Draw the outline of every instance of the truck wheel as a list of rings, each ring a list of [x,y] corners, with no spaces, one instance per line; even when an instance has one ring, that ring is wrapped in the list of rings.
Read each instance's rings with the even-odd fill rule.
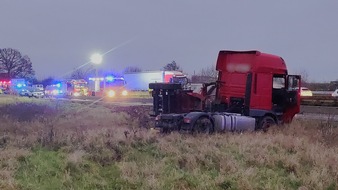
[[[200,133],[209,134],[213,132],[214,127],[212,122],[209,118],[205,117],[200,117],[202,118],[197,119],[194,124],[193,127],[193,133]]]
[[[260,121],[258,126],[258,130],[263,130],[265,132],[272,126],[277,124],[275,120],[270,116],[264,116]]]
[[[171,131],[167,128],[161,128],[160,131],[160,133],[165,134],[171,133],[169,132]]]

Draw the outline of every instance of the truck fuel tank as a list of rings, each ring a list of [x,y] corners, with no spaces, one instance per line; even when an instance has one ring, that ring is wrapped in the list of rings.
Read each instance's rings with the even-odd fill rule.
[[[221,131],[219,132],[226,131],[254,131],[255,129],[255,125],[256,121],[255,118],[244,116],[238,114],[228,113],[220,113],[213,115],[214,121],[214,126],[216,131]]]

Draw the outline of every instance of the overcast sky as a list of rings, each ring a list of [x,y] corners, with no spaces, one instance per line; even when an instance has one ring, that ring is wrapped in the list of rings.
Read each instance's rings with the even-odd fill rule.
[[[338,79],[338,13],[338,0],[285,0],[281,1],[263,0],[249,0],[245,1],[237,0],[172,0],[168,1],[154,0],[123,0],[119,1],[111,0],[15,0],[1,0],[0,11],[0,48],[15,48],[32,59],[34,69],[39,78],[51,76],[60,76],[89,61],[90,55],[96,52],[103,53],[115,47],[119,47],[105,56],[101,67],[107,69],[121,70],[127,66],[137,66],[144,70],[160,70],[165,64],[174,60],[189,74],[214,65],[219,51],[224,49],[237,50],[250,50],[254,49],[282,56],[286,62],[290,73],[307,73],[310,81],[329,81]]]

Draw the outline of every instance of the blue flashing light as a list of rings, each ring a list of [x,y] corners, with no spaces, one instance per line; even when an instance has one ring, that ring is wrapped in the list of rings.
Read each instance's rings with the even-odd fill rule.
[[[17,87],[20,88],[24,85],[23,84],[19,84],[21,83],[17,84]]]
[[[59,83],[55,85],[59,88],[61,87],[61,84]]]
[[[112,82],[116,79],[112,76],[107,76],[106,79],[107,81]]]

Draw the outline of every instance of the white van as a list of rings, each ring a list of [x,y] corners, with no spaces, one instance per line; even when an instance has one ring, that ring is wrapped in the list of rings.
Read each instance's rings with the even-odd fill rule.
[[[44,88],[42,84],[34,84],[36,85],[32,85],[33,90],[34,89],[37,89],[41,91],[44,91]]]

